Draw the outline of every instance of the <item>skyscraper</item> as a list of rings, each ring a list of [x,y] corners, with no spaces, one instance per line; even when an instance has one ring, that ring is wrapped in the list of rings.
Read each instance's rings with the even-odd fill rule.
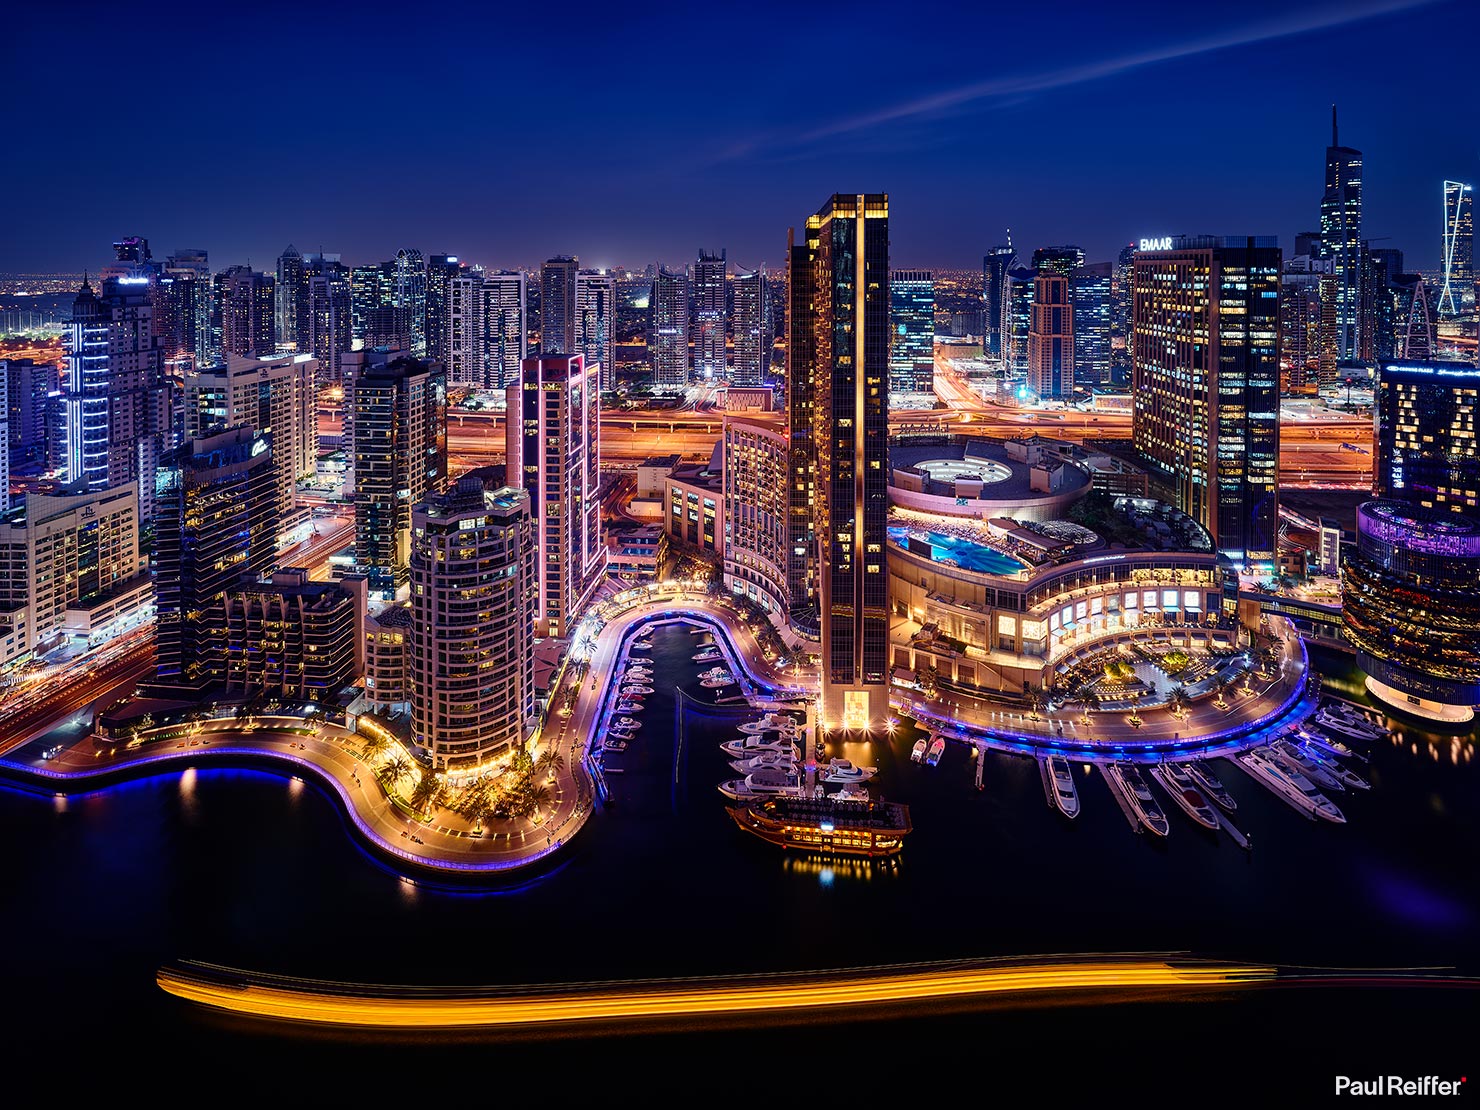
[[[172,690],[196,695],[225,678],[226,592],[245,574],[260,575],[271,568],[275,552],[277,499],[268,437],[249,427],[236,427],[188,441],[162,459],[157,479],[155,535],[157,630],[156,683]]]
[[[318,443],[315,400],[318,362],[307,353],[263,359],[229,356],[225,365],[187,374],[184,379],[185,435],[193,439],[201,438],[217,427],[249,426],[265,436],[270,445],[276,495],[275,515],[280,529],[286,532],[302,515],[296,507],[296,482],[314,474]]]
[[[577,335],[576,281],[579,270],[578,258],[571,256],[557,256],[546,261],[541,267],[540,302],[540,350],[542,355],[576,354],[578,350]]]
[[[821,635],[821,718],[825,727],[864,731],[880,728],[888,718],[888,613],[886,551],[890,288],[889,283],[888,197],[884,194],[836,194],[807,222],[805,248],[792,250],[793,275],[800,264],[810,270],[811,297],[801,306],[793,298],[792,336],[805,333],[802,364],[793,363],[793,372],[810,376],[815,454],[815,518]]]
[[[483,299],[484,281],[482,272],[471,270],[448,280],[442,310],[446,334],[444,344],[448,384],[454,388],[482,389],[485,385],[486,339]]]
[[[450,282],[464,270],[456,255],[433,254],[427,264],[425,322],[427,357],[443,362],[451,371],[449,317]]]
[[[1473,197],[1471,184],[1446,180],[1443,185],[1444,222],[1442,244],[1442,283],[1437,308],[1440,318],[1451,319],[1472,314],[1475,307],[1475,273],[1473,261]]]
[[[406,337],[406,349],[413,358],[423,359],[428,357],[426,337],[427,303],[427,273],[425,261],[421,251],[414,249],[400,249],[394,261],[393,303],[397,333]]]
[[[701,250],[692,272],[693,317],[691,323],[693,335],[691,380],[697,382],[723,380],[726,374],[727,268],[726,253],[722,249],[717,256]]]
[[[1219,549],[1239,565],[1271,565],[1277,556],[1279,423],[1279,302],[1280,250],[1276,237],[1203,237],[1175,237],[1169,250],[1137,252],[1134,269],[1133,430],[1135,448],[1169,483],[1176,506],[1207,527]]]
[[[221,321],[221,356],[269,357],[276,353],[276,315],[275,281],[272,275],[251,270],[249,266],[232,266],[216,276],[215,295]]]
[[[1026,374],[1028,363],[1028,338],[1032,322],[1032,309],[1035,286],[1034,270],[1024,267],[1016,267],[1008,271],[1005,293],[1007,299],[1004,311],[1004,372],[1016,378]]]
[[[1314,387],[1335,385],[1337,377],[1336,284],[1333,260],[1297,255],[1285,261],[1282,270],[1280,288],[1280,311],[1281,325],[1280,358],[1291,389],[1298,391]]]
[[[811,640],[820,637],[820,618],[817,595],[818,549],[814,500],[817,489],[817,455],[814,433],[816,414],[816,385],[814,373],[817,356],[813,301],[817,278],[815,263],[817,248],[809,230],[798,243],[793,229],[788,229],[787,247],[786,374],[788,421],[785,596],[788,600],[788,622],[797,633]]]
[[[413,738],[429,751],[436,770],[469,769],[520,746],[535,716],[533,610],[536,596],[536,546],[527,491],[515,488],[490,489],[477,477],[462,477],[451,490],[415,507],[412,512],[410,666]]]
[[[111,481],[109,418],[110,414],[108,353],[110,312],[85,279],[73,304],[67,339],[67,365],[63,380],[66,457],[65,472],[69,482],[85,481],[89,489],[102,489],[116,483]]]
[[[614,337],[616,318],[616,284],[614,272],[605,270],[581,270],[576,275],[576,353],[582,354],[588,367],[599,365],[600,389],[609,391],[615,389]]]
[[[1028,347],[1028,386],[1041,399],[1062,399],[1072,396],[1074,389],[1074,315],[1070,297],[1070,278],[1061,273],[1048,269],[1040,269],[1035,278],[1032,318]]]
[[[665,267],[660,267],[655,278],[652,296],[652,361],[654,369],[654,384],[660,388],[682,388],[689,383],[689,304],[687,275],[682,271],[671,271]]]
[[[338,258],[327,259],[321,256],[310,256],[309,297],[309,333],[306,340],[306,351],[313,354],[318,361],[321,385],[341,384],[344,376],[344,356],[353,349],[353,309],[350,271],[339,262]]]
[[[933,274],[927,270],[896,270],[890,276],[891,320],[890,385],[896,393],[933,393],[934,366],[935,298]]]
[[[275,287],[276,301],[275,309],[277,342],[282,349],[297,352],[308,352],[310,297],[308,272],[303,255],[290,243],[277,260],[277,270]]]
[[[1110,380],[1117,384],[1128,384],[1131,373],[1130,337],[1132,328],[1132,284],[1135,247],[1129,244],[1118,253],[1112,274],[1111,297]]]
[[[506,480],[528,492],[538,548],[536,627],[538,636],[569,637],[601,578],[605,563],[597,490],[600,482],[600,430],[599,385],[596,367],[586,367],[582,355],[528,357],[522,365],[522,379],[507,389]]]
[[[1013,268],[1016,258],[1009,231],[1007,244],[994,247],[983,259],[984,340],[983,353],[988,360],[1001,359],[1004,354],[1009,282],[1008,272]]]
[[[766,277],[762,267],[755,270],[737,270],[732,280],[733,300],[733,359],[728,378],[732,385],[754,386],[763,384],[769,369],[771,348]]]
[[[526,278],[522,271],[484,272],[483,305],[484,315],[485,387],[502,390],[519,380],[522,362],[528,356]]]
[[[1360,359],[1363,347],[1360,335],[1362,259],[1362,156],[1360,151],[1340,146],[1338,142],[1336,108],[1332,106],[1332,141],[1326,152],[1325,187],[1320,209],[1322,254],[1332,260],[1335,278],[1337,351],[1339,360]]]
[[[354,267],[351,272],[351,293],[353,350],[384,348],[405,351],[409,349],[410,336],[404,329],[405,319],[395,308],[395,262]]]
[[[161,337],[165,367],[181,372],[194,367],[211,364],[220,357],[212,351],[211,326],[213,285],[206,250],[177,250],[168,257],[159,275],[155,310],[157,330]]]
[[[1374,483],[1377,496],[1405,501],[1428,508],[1480,515],[1480,456],[1477,452],[1477,414],[1480,410],[1480,369],[1469,363],[1409,360],[1380,363],[1374,394],[1375,449]]]
[[[1072,291],[1074,346],[1074,384],[1087,392],[1111,381],[1112,322],[1113,308],[1113,267],[1110,262],[1083,265],[1073,274]]]
[[[447,474],[446,378],[444,366],[389,352],[359,352],[347,362],[346,407],[352,411],[353,472],[355,495],[356,568],[369,578],[369,588],[377,597],[393,594],[408,582],[411,509],[439,490]]]

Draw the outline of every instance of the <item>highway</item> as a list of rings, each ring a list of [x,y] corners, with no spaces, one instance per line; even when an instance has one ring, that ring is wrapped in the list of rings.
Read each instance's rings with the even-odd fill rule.
[[[0,715],[0,756],[7,754],[59,722],[95,703],[107,704],[132,692],[136,685],[153,676],[155,664],[154,628],[150,626],[137,632],[126,649],[102,660],[90,656],[77,660],[43,679],[45,693],[39,698],[25,700],[17,705],[6,704]]]
[[[352,506],[346,514],[314,518],[317,534],[279,553],[277,565],[281,567],[296,567],[309,570],[311,580],[322,581],[330,579],[329,557],[354,543],[355,533],[353,511]]]

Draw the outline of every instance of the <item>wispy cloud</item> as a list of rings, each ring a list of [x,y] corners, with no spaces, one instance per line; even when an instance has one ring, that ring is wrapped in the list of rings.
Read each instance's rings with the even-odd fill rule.
[[[786,136],[791,142],[810,143],[917,117],[924,117],[983,101],[1003,99],[1070,87],[1119,75],[1151,65],[1343,26],[1440,2],[1436,0],[1375,0],[1367,3],[1349,3],[1335,7],[1285,13],[1271,19],[1164,46],[1061,69],[996,78],[902,102],[861,115],[841,119],[798,136]],[[763,137],[737,144],[720,155],[720,160],[735,159],[775,145],[784,145],[786,140]]]

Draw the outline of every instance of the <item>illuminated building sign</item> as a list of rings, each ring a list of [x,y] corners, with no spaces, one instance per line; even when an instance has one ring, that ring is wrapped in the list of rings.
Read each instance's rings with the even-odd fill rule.
[[[1139,240],[1139,250],[1148,251],[1168,250],[1172,249],[1172,237],[1160,237],[1158,238],[1143,238]]]

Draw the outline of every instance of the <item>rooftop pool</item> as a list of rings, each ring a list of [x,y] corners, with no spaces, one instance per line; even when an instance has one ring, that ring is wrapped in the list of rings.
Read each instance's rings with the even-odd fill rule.
[[[1016,574],[1028,568],[1027,564],[1016,558],[974,541],[923,529],[900,526],[888,526],[888,535],[891,542],[908,550],[907,537],[923,538],[931,546],[931,558],[936,561],[950,561],[965,569],[982,573],[1007,575]]]

